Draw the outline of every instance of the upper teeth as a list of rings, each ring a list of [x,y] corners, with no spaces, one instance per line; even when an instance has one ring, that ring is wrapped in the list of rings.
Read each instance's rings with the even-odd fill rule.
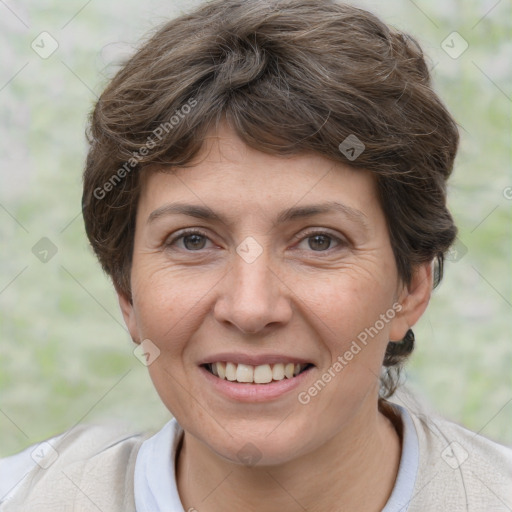
[[[255,366],[244,364],[237,364],[230,362],[217,362],[210,364],[210,368],[213,374],[222,379],[226,379],[230,381],[236,381],[242,383],[255,383],[260,384],[272,382],[272,380],[279,381],[285,378],[291,378],[299,374],[308,364],[278,363],[272,365],[266,364]]]

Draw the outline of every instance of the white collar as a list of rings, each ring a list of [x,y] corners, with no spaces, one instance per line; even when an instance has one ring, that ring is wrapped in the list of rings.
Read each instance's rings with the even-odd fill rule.
[[[174,418],[157,433],[142,444],[137,455],[134,477],[134,485],[136,512],[184,512],[180,499],[176,483],[175,464],[177,448],[183,436],[184,431]]]

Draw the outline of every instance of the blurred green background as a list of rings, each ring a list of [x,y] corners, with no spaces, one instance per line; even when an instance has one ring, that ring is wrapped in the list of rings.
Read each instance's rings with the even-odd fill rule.
[[[101,90],[117,68],[115,63],[150,29],[199,2],[114,0],[108,1],[1,2],[0,7],[2,54],[0,77],[1,138],[0,209],[0,456],[10,455],[38,441],[69,429],[78,422],[125,422],[137,429],[157,429],[171,417],[154,391],[145,367],[136,359],[110,283],[95,260],[87,242],[80,213],[81,177],[86,149],[84,134],[87,115]],[[462,143],[450,189],[450,205],[460,231],[457,256],[446,263],[444,281],[435,292],[428,310],[416,328],[417,348],[407,368],[407,385],[438,413],[490,438],[512,445],[512,304],[511,239],[512,176],[510,170],[511,66],[511,4],[505,1],[395,0],[387,2],[351,2],[378,13],[385,21],[415,35],[430,58],[436,88],[461,126]],[[33,246],[46,236],[58,250],[45,264],[33,254]],[[39,34],[47,31],[59,46],[52,55],[42,59],[30,45],[44,53],[51,50],[52,39]],[[441,47],[448,36],[452,54],[469,45],[456,59]],[[452,43],[454,30],[463,38]]]

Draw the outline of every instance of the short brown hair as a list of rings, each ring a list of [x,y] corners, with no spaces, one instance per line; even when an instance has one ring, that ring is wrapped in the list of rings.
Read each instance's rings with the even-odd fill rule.
[[[214,0],[161,26],[126,63],[104,90],[91,115],[88,136],[90,146],[84,174],[83,209],[86,231],[96,255],[118,291],[131,298],[130,273],[141,171],[150,163],[185,168],[202,147],[205,134],[224,118],[246,144],[263,152],[284,156],[312,150],[334,161],[369,170],[377,176],[377,184],[400,277],[408,285],[415,265],[437,260],[436,285],[442,277],[443,256],[456,237],[456,228],[446,205],[446,181],[452,170],[459,140],[457,125],[431,87],[430,74],[421,49],[413,38],[389,27],[369,12],[330,0]],[[413,348],[414,339],[411,331],[401,343],[389,343],[384,363],[388,370],[385,391],[389,397],[396,385],[388,371],[397,369]]]

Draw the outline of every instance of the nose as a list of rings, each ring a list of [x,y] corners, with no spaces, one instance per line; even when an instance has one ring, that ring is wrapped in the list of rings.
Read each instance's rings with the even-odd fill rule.
[[[235,253],[231,269],[223,280],[223,287],[214,309],[214,314],[217,321],[234,326],[244,333],[254,334],[263,332],[272,327],[282,326],[291,320],[292,310],[289,298],[291,293],[276,270],[270,267],[271,262],[267,256],[268,251],[265,249],[254,261],[248,260]]]

